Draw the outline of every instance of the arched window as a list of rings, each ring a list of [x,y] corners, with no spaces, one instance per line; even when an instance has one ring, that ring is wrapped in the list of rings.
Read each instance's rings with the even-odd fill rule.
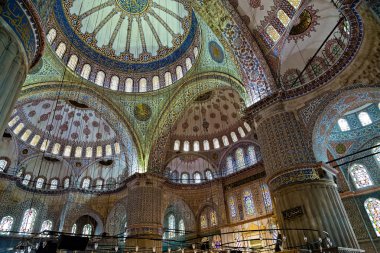
[[[378,199],[374,198],[369,198],[365,201],[364,205],[370,220],[376,233],[377,237],[380,237],[380,202]]]
[[[92,153],[93,149],[92,151],[92,147],[87,147],[86,150],[86,158],[91,158],[93,154]]]
[[[59,58],[62,58],[64,55],[66,51],[66,47],[65,43],[61,42],[58,46],[56,50],[56,53]]]
[[[204,140],[203,143],[203,149],[206,151],[210,149],[209,141],[208,140]]]
[[[0,234],[9,234],[9,230],[10,232],[12,229],[13,224],[14,220],[13,217],[9,216],[6,216],[2,218],[0,224]]]
[[[79,147],[76,147],[74,156],[77,158],[83,157],[82,156],[82,147],[78,146]]]
[[[237,142],[238,140],[237,136],[235,132],[231,132],[231,138],[233,142]]]
[[[192,65],[191,59],[190,58],[186,58],[185,62],[187,71],[189,71],[191,69]]]
[[[47,220],[43,221],[43,222],[41,226],[40,232],[49,231],[52,229],[52,221],[48,220]]]
[[[227,174],[232,173],[234,168],[234,166],[233,159],[231,155],[229,155],[228,157],[227,155],[226,162],[226,166]]]
[[[24,127],[24,124],[23,123],[19,123],[17,127],[15,128],[13,132],[18,135]]]
[[[19,116],[15,116],[12,120],[9,121],[8,125],[9,127],[13,127],[20,119]]]
[[[177,139],[174,143],[174,151],[179,151],[180,149],[180,141],[178,140]]]
[[[351,176],[354,182],[357,189],[363,188],[366,187],[374,185],[369,175],[367,170],[363,165],[359,164],[355,164],[351,166],[349,170]]]
[[[58,180],[56,179],[52,179],[50,183],[50,189],[52,190],[56,190],[58,187]]]
[[[102,190],[103,184],[103,179],[100,179],[100,178],[96,180],[96,190]]]
[[[245,212],[247,215],[253,215],[255,214],[255,210],[254,205],[252,194],[250,190],[245,190],[243,193],[243,200],[244,204]]]
[[[228,146],[229,145],[229,141],[227,136],[224,135],[222,138],[222,139],[224,146]]]
[[[172,238],[175,237],[175,218],[173,214],[170,214],[168,218],[168,230],[169,228],[168,238]]]
[[[154,76],[152,80],[153,86],[153,90],[158,90],[160,87],[159,77],[158,76]]]
[[[373,148],[372,153],[373,151],[374,157],[375,159],[379,166],[380,166],[380,143],[378,143],[375,145],[379,147],[377,147]]]
[[[32,133],[31,130],[27,129],[23,134],[21,137],[21,138],[23,141],[27,141],[31,134]]]
[[[64,153],[63,151],[63,156],[68,157],[72,156],[71,155],[71,153],[72,147],[70,146],[65,146]]]
[[[238,170],[243,168],[247,166],[246,165],[244,157],[244,152],[242,148],[237,148],[239,149],[236,149],[235,153],[235,157],[237,168]]]
[[[230,196],[229,200],[228,200],[230,212],[231,217],[234,218],[237,216],[236,208],[235,199],[233,196]]]
[[[82,232],[83,235],[88,236],[92,234],[92,225],[88,224],[84,225]]]
[[[112,76],[110,86],[111,91],[112,90],[116,90],[114,91],[118,90],[119,81],[119,77],[117,76]]]
[[[186,184],[190,183],[189,182],[189,174],[187,173],[182,173],[181,176],[181,183]]]
[[[82,188],[85,189],[89,189],[91,181],[90,178],[85,178],[82,183]]]
[[[199,51],[197,47],[194,47],[193,51],[194,53],[194,58],[197,58],[199,54]]]
[[[273,42],[277,42],[280,38],[280,35],[275,28],[271,25],[270,25],[266,28],[266,32]]]
[[[215,149],[219,149],[220,147],[219,140],[216,138],[214,138],[213,141],[213,145]]]
[[[75,223],[72,227],[71,232],[72,234],[76,234],[77,229],[77,225]]]
[[[239,127],[238,130],[239,133],[242,138],[244,138],[246,135],[242,127]]]
[[[217,221],[217,215],[215,210],[211,210],[210,213],[210,225],[213,226],[217,226],[218,222]]]
[[[46,37],[48,42],[51,44],[55,39],[57,34],[56,30],[53,28],[48,32],[48,33]]]
[[[36,188],[39,189],[43,188],[45,180],[45,179],[40,177],[40,178],[37,179],[36,184]]]
[[[372,124],[372,121],[368,113],[366,112],[363,112],[359,113],[358,117],[360,122],[362,126],[366,126]]]
[[[194,179],[194,183],[198,184],[201,183],[201,174],[199,172],[195,172],[197,173],[194,173],[193,177]]]
[[[86,65],[83,65],[81,73],[81,76],[86,79],[90,79],[89,78],[91,71],[91,66],[88,64],[84,64]]]
[[[251,130],[251,128],[249,124],[245,122],[244,121],[244,126],[249,133]]]
[[[0,172],[3,172],[6,168],[8,163],[7,160],[1,159],[0,162]]]
[[[146,92],[147,90],[147,80],[145,78],[141,78],[139,82],[139,92]]]
[[[42,143],[40,147],[41,152],[42,151],[46,151],[48,148],[50,144],[50,140],[45,139]]]
[[[31,178],[31,174],[28,173],[27,175],[26,173],[23,179],[22,184],[27,186],[28,185],[29,185]]]
[[[249,146],[247,151],[248,155],[248,163],[251,165],[255,164],[256,162],[257,164],[257,159],[254,146]]]
[[[204,229],[208,227],[207,215],[205,213],[201,215],[200,218],[200,225],[202,229]]]
[[[121,153],[120,144],[116,142],[114,145],[114,148],[115,154],[120,154]]]
[[[65,178],[64,181],[64,187],[65,189],[69,188],[70,184],[70,178]]]
[[[37,145],[41,138],[39,135],[35,135],[31,141],[30,144],[35,147]]]
[[[182,236],[186,235],[185,234],[185,224],[183,219],[181,219],[178,224],[179,235]]]
[[[213,179],[213,175],[211,171],[211,169],[210,171],[209,169],[205,171],[205,178],[208,180],[212,180]]]
[[[190,145],[189,141],[184,141],[183,150],[183,151],[188,152],[190,149]]]
[[[36,219],[37,213],[37,211],[33,208],[26,210],[23,216],[23,217],[20,229],[20,233],[30,233],[33,231],[33,227]]]
[[[279,10],[277,13],[277,17],[284,26],[287,27],[291,20],[289,16],[282,10]]]
[[[301,2],[301,0],[288,0],[288,1],[296,10],[298,8]]]
[[[193,145],[193,149],[196,153],[197,152],[200,150],[200,146],[199,141],[194,141]]]
[[[133,83],[134,83],[133,79],[129,78],[127,78],[125,82],[125,91],[128,92],[133,92]]]
[[[112,156],[112,148],[110,144],[107,144],[105,148],[106,154],[106,156]]]
[[[95,80],[95,84],[97,84],[99,86],[103,86],[105,78],[105,73],[102,71],[98,71],[100,72],[97,72]]]
[[[68,67],[73,71],[75,71],[78,61],[78,57],[75,55],[71,55],[67,64]]]
[[[102,157],[103,153],[103,151],[102,146],[97,146],[96,151],[96,157]]]
[[[178,180],[178,171],[175,170],[171,172],[171,177],[172,181],[177,182]]]
[[[262,188],[262,193],[263,197],[264,205],[267,211],[268,210],[272,210],[272,203],[270,194],[268,186],[269,185],[263,184],[261,188]]]
[[[338,125],[341,131],[349,131],[350,129],[350,127],[347,120],[342,118],[338,120]]]
[[[61,145],[60,143],[56,143],[53,145],[52,152],[53,154],[58,155],[60,151]]]
[[[176,69],[176,74],[177,80],[181,79],[183,76],[183,71],[182,66],[177,66]]]
[[[165,86],[168,86],[172,84],[172,79],[171,74],[170,72],[166,72],[164,76],[165,78]]]

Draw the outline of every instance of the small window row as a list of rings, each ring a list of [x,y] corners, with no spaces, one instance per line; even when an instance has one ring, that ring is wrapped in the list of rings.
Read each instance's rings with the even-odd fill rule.
[[[123,87],[119,76],[115,75],[110,77],[109,88],[116,91],[135,92],[145,92],[153,90],[153,91],[168,86],[181,79],[192,67],[196,58],[198,57],[199,53],[198,49],[196,46],[193,50],[192,58],[188,57],[185,60],[184,66],[178,65],[173,72],[168,71],[161,77],[158,75],[154,76],[149,83],[148,79],[143,77],[137,80],[129,77],[125,79]],[[106,78],[106,73],[101,70],[93,74],[96,77],[92,80],[92,68],[90,64],[85,63],[80,70],[78,65],[79,59],[77,55],[73,54],[68,57],[67,67],[73,71],[78,73],[82,77],[93,82],[99,86],[105,86]],[[64,58],[67,48],[66,44],[64,42],[60,42],[55,50],[58,57],[62,59]],[[57,35],[57,31],[53,28],[48,32],[47,37],[48,42],[52,45]]]
[[[371,125],[373,122],[368,112],[362,111],[357,116],[360,123],[363,127],[366,126]],[[344,118],[340,118],[337,123],[339,127],[342,132],[349,131],[351,130],[350,124],[349,124],[348,120]],[[380,102],[378,105],[379,111],[380,109]]]
[[[199,184],[204,182],[205,181],[214,179],[214,175],[211,170],[207,169],[207,171],[206,169],[203,176],[200,172],[194,172],[192,175],[192,177],[190,177],[190,174],[186,172],[181,173],[180,178],[179,176],[179,172],[175,170],[170,172],[170,179],[175,182],[185,184]]]
[[[212,140],[212,144],[214,149],[218,149],[221,148],[221,142],[225,148],[226,147],[233,143],[237,142],[238,141],[238,137],[236,133],[237,132],[232,132],[231,131],[230,136],[225,135],[221,137],[221,141],[217,138],[213,138]],[[183,141],[182,146],[182,151],[187,152],[192,151],[197,152],[201,151],[201,143],[198,141],[193,141],[191,146],[190,141]],[[244,125],[245,131],[242,126],[238,128],[238,132],[240,136],[240,138],[244,138],[247,134],[246,131],[249,132],[251,131],[251,128],[248,123],[244,122]],[[202,142],[203,146],[202,149],[203,151],[207,151],[211,149],[209,140],[203,140]],[[180,151],[181,149],[181,141],[179,140],[175,140],[174,143],[174,148],[173,146],[174,151]]]

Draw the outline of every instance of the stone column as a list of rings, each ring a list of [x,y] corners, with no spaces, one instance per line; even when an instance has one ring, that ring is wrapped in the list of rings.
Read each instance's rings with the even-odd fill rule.
[[[42,55],[44,44],[44,33],[42,27],[40,18],[34,6],[30,0],[15,0],[11,1],[0,2],[0,92],[0,135],[5,129],[19,92],[29,70],[33,66],[37,63]]]
[[[156,247],[156,252],[161,252],[162,248],[162,242],[159,240],[151,240],[154,239],[161,239],[163,234],[162,215],[162,183],[159,179],[151,177],[145,174],[137,174],[136,177],[131,184],[132,185],[128,193],[127,202],[127,234],[128,238],[126,241],[126,247],[132,247],[139,246],[140,251],[144,249],[151,251],[153,247]]]
[[[335,247],[359,248],[359,246],[338,192],[329,169],[323,167],[321,163],[317,163],[314,157],[310,138],[303,124],[297,118],[294,112],[288,112],[283,109],[279,109],[267,113],[256,121],[257,131],[267,176],[268,184],[270,188],[274,202],[275,210],[281,229],[313,229],[318,231],[283,231],[287,238],[286,242],[288,247],[292,247],[305,244],[304,236],[308,237],[308,242],[317,241],[319,236],[323,237],[323,230],[329,234]]]

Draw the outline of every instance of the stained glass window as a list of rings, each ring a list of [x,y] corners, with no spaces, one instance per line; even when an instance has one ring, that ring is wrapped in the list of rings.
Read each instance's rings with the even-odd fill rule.
[[[270,25],[266,28],[266,32],[269,36],[273,42],[277,42],[280,38],[280,35],[275,28],[271,25]]]
[[[40,147],[40,150],[43,151],[47,151],[48,148],[50,144],[50,140],[45,139],[42,143]]]
[[[53,154],[58,155],[60,151],[61,145],[60,143],[56,143],[53,145],[52,152]]]
[[[200,224],[202,229],[204,229],[208,227],[207,217],[206,214],[202,214],[200,218]]]
[[[48,42],[51,43],[53,42],[56,37],[57,33],[55,29],[53,29],[55,28],[51,29],[48,33],[46,37]]]
[[[152,80],[153,84],[153,90],[158,90],[160,87],[159,77],[158,76],[154,76]]]
[[[133,79],[129,78],[127,78],[125,82],[125,91],[128,92],[133,92],[133,83],[134,83]]]
[[[110,144],[108,144],[109,145],[106,145],[105,149],[106,153],[106,156],[111,156],[112,154],[112,148]]]
[[[272,208],[272,203],[270,194],[268,186],[265,184],[263,184],[262,187],[262,193],[263,197],[264,205],[267,210],[271,210]]]
[[[115,143],[114,146],[115,154],[120,154],[121,153],[120,144],[119,143]]]
[[[232,172],[234,167],[233,160],[232,156],[228,156],[226,159],[226,168],[228,173],[231,173]]]
[[[207,180],[212,180],[213,179],[213,175],[211,171],[210,170],[206,170],[205,172],[205,176]]]
[[[165,80],[165,86],[168,86],[172,84],[172,77],[170,72],[166,72],[164,76]]]
[[[21,225],[20,230],[21,233],[30,233],[32,232],[35,221],[36,220],[37,212],[34,208],[32,208],[25,211]]]
[[[189,141],[184,141],[183,150],[183,151],[188,152],[190,149],[190,145]]]
[[[194,57],[197,58],[199,53],[199,51],[197,47],[194,47],[193,51],[194,53]]]
[[[196,153],[197,152],[200,150],[200,146],[199,141],[194,141],[193,145],[193,149]]]
[[[257,163],[257,159],[254,146],[249,146],[247,151],[248,155],[248,160],[250,165]]]
[[[43,222],[41,226],[41,230],[40,231],[41,233],[45,231],[50,231],[52,228],[52,222],[50,220],[47,220],[43,221]]]
[[[103,184],[103,180],[101,179],[97,179],[96,182],[96,190],[102,190]]]
[[[70,157],[71,153],[71,151],[72,147],[68,145],[67,147],[66,145],[64,151],[63,156]]]
[[[366,126],[372,124],[372,121],[368,113],[366,112],[362,112],[358,114],[359,121],[360,121],[362,126]]]
[[[189,174],[187,173],[182,173],[181,176],[181,182],[184,184],[188,184],[189,182],[188,183],[189,179]]]
[[[204,140],[203,143],[203,147],[205,151],[206,149],[206,151],[210,149],[209,141],[208,140]]]
[[[14,133],[17,134],[19,134],[24,127],[24,124],[23,123],[19,123],[17,127],[14,129]]]
[[[61,42],[57,48],[56,50],[56,54],[57,54],[59,58],[62,58],[66,51],[66,47],[65,43]]]
[[[22,182],[23,185],[28,185],[31,179],[31,174],[25,174],[24,178]]]
[[[3,172],[5,169],[8,163],[7,161],[3,159],[4,160],[0,160],[0,172]]]
[[[41,177],[37,179],[36,183],[36,187],[37,189],[41,189],[43,187],[45,179],[44,181],[44,178],[41,178]]]
[[[174,151],[179,151],[180,149],[180,141],[178,140],[177,139],[174,143]]]
[[[235,156],[236,162],[238,169],[244,168],[246,166],[244,156],[244,152],[242,148],[238,148],[235,152]]]
[[[78,146],[79,147],[76,147],[74,156],[77,158],[83,157],[82,156],[82,147]]]
[[[300,6],[301,0],[288,0],[289,3],[296,9]]]
[[[145,78],[141,78],[139,81],[139,92],[146,92],[147,90],[147,79]]]
[[[235,199],[232,195],[229,199],[229,203],[230,213],[232,218],[236,217],[237,213],[236,210]]]
[[[215,149],[221,148],[220,147],[219,140],[216,138],[214,138],[213,141],[213,145]]]
[[[190,58],[186,58],[186,68],[188,72],[191,68],[192,66],[191,58],[190,60]]]
[[[64,181],[64,187],[65,189],[69,187],[70,185],[70,178],[65,178]]]
[[[78,62],[78,57],[75,55],[71,55],[67,64],[68,67],[73,71],[75,70]]]
[[[9,216],[6,216],[2,218],[0,224],[0,234],[9,234],[9,231],[11,231],[14,220],[13,217]]]
[[[350,170],[350,174],[354,182],[357,189],[373,185],[373,183],[368,173],[366,168],[363,165],[359,164],[355,164],[351,166]]]
[[[378,237],[380,237],[380,201],[377,199],[373,198],[369,198],[365,201],[364,205],[368,215],[370,219],[377,236]]]
[[[100,72],[97,72],[95,80],[95,84],[97,84],[99,86],[103,86],[105,78],[105,73],[102,71],[98,71]]]
[[[223,144],[224,146],[228,146],[229,145],[229,141],[227,136],[223,136],[222,138]]]
[[[198,184],[201,183],[201,174],[199,172],[195,172],[197,173],[194,173],[194,183]]]
[[[375,145],[379,147],[377,147],[373,148],[374,157],[378,164],[380,165],[380,146],[377,145],[380,145],[380,143],[378,143]]]
[[[23,141],[27,141],[31,134],[32,133],[31,130],[30,131],[29,129],[25,131],[21,137],[21,138]]]
[[[347,120],[342,118],[338,120],[338,125],[341,131],[349,131],[350,129],[350,127]]]
[[[72,227],[71,232],[73,234],[75,234],[77,230],[77,226],[75,223]]]
[[[85,189],[89,189],[90,183],[90,179],[89,178],[85,178],[82,183],[82,188]]]
[[[50,189],[54,190],[57,189],[58,185],[58,180],[56,179],[52,179],[50,183]]]
[[[92,226],[91,224],[88,224],[84,225],[82,233],[83,235],[87,236],[92,234]]]
[[[279,10],[277,14],[277,16],[281,23],[286,27],[287,27],[290,22],[291,19],[290,18],[283,10]]]
[[[176,68],[176,72],[177,80],[181,79],[183,76],[183,71],[182,66],[177,66]]]
[[[211,209],[210,216],[210,225],[213,226],[217,226],[217,216],[216,211],[212,210]]]
[[[186,235],[185,234],[185,224],[183,219],[181,219],[178,224],[178,228],[180,232],[179,231],[180,236]]]
[[[168,228],[169,230],[168,237],[171,238],[175,237],[175,218],[173,214],[170,214],[168,218]]]
[[[243,128],[241,127],[239,127],[238,130],[239,133],[242,138],[246,136],[246,135]]]
[[[119,77],[117,76],[112,76],[111,80],[110,89],[114,90],[118,90],[119,81]]]
[[[253,199],[252,194],[250,190],[246,190],[245,192],[244,190],[243,197],[244,205],[246,214],[249,215],[254,215],[255,212]]]
[[[85,66],[84,64],[81,72],[81,76],[86,79],[88,79],[90,75],[91,71],[91,66],[89,64],[85,64]]]
[[[30,143],[32,146],[36,146],[40,140],[42,138],[38,135],[35,135],[31,141]]]
[[[103,153],[103,151],[102,146],[97,146],[96,151],[96,157],[102,157]]]
[[[231,138],[233,142],[237,142],[238,140],[237,136],[235,132],[231,132],[230,136],[231,134]]]

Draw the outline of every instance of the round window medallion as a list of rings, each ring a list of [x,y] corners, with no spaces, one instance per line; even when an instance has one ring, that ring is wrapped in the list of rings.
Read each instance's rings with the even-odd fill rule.
[[[144,13],[147,9],[149,5],[149,0],[118,0],[116,1],[120,8],[129,14],[136,15],[138,15]]]
[[[224,54],[223,50],[219,44],[214,41],[211,41],[209,44],[209,52],[213,60],[217,62],[218,63],[222,63],[224,59]]]
[[[151,116],[152,112],[150,106],[146,105],[148,104],[141,103],[139,104],[137,104],[134,109],[134,115],[138,120],[143,121],[147,121]]]

